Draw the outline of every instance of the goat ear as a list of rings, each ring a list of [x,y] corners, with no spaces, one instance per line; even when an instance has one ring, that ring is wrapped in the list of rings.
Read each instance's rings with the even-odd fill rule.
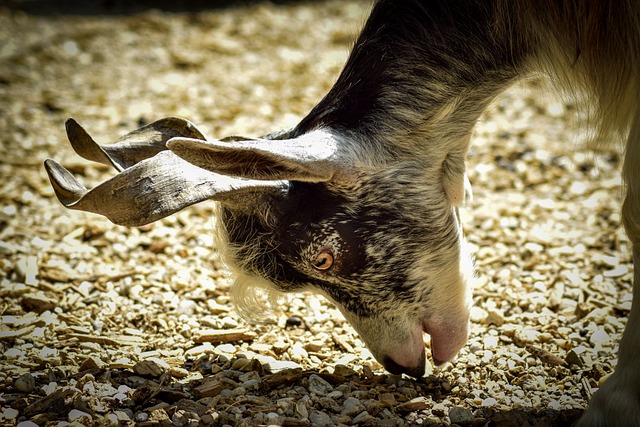
[[[204,140],[180,137],[169,140],[166,145],[170,150],[190,163],[215,173],[258,180],[288,180],[312,182],[325,182],[333,179],[338,170],[336,140],[325,132],[315,131],[296,138],[279,140],[255,139],[246,139]]]
[[[191,123],[183,119],[168,117],[124,135],[113,144],[105,145],[97,144],[81,126],[71,118],[66,123],[68,138],[75,151],[84,158],[109,165],[113,165],[119,174],[88,191],[71,173],[51,159],[45,160],[45,167],[57,198],[67,208],[102,214],[117,224],[131,226],[143,225],[160,219],[191,205],[207,199],[218,200],[225,204],[235,203],[247,196],[282,193],[287,187],[287,183],[280,181],[259,181],[230,177],[209,172],[189,163],[167,150],[166,143],[169,139],[178,136],[204,139],[204,135]]]
[[[88,190],[74,178],[72,174],[56,162],[49,159],[45,161],[45,166],[56,196],[65,207],[104,215],[116,224],[128,226],[139,226],[161,219],[186,207],[207,199],[224,201],[240,198],[243,194],[252,193],[283,192],[286,188],[286,183],[274,181],[254,181],[224,176],[208,172],[185,161],[169,151],[163,151],[152,157],[141,161],[92,189]]]

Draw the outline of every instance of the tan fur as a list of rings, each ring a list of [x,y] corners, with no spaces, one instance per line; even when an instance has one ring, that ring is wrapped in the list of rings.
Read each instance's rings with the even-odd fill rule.
[[[553,81],[569,96],[586,95],[592,125],[598,126],[597,139],[602,142],[626,136],[636,114],[640,79],[640,6],[636,0],[621,0],[611,1],[589,0],[565,1],[505,0],[498,3],[496,31],[505,31],[512,36],[514,45],[535,45],[534,62],[529,65],[531,70],[546,72],[553,77]]]

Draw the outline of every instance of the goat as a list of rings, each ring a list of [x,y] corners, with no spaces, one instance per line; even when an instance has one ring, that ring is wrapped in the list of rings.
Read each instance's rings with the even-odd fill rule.
[[[627,194],[621,211],[624,225],[633,246],[633,264],[640,265],[640,19],[640,5],[632,0],[537,1],[533,0],[377,0],[343,70],[331,90],[295,128],[252,139],[244,138],[208,139],[186,119],[165,118],[126,135],[113,145],[98,146],[74,120],[67,121],[68,138],[80,156],[115,166],[120,174],[89,191],[61,166],[51,160],[44,162],[56,194],[64,206],[103,214],[119,225],[140,225],[162,218],[184,207],[208,199],[218,200],[221,238],[239,278],[233,290],[241,307],[251,303],[254,286],[287,292],[311,289],[324,295],[339,308],[380,363],[390,372],[422,377],[425,367],[424,331],[431,335],[431,355],[436,363],[453,359],[468,339],[472,264],[463,237],[458,210],[470,192],[464,165],[474,123],[487,106],[504,88],[533,73],[545,73],[567,93],[585,93],[599,142],[618,137],[627,139],[623,171]],[[640,347],[640,269],[634,269],[634,297],[615,372],[594,395],[579,426],[640,426],[640,363],[634,358]]]

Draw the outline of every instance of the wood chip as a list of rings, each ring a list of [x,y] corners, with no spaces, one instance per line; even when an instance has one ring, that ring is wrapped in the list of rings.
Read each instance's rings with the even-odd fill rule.
[[[24,413],[28,416],[42,412],[61,412],[65,410],[74,399],[76,397],[80,395],[80,391],[74,388],[64,388],[58,388],[48,395],[35,401],[35,402],[25,408]]]
[[[217,344],[244,341],[252,341],[256,338],[256,334],[250,331],[238,329],[230,330],[206,329],[197,332],[193,339],[193,341],[200,344],[207,342]]]
[[[52,310],[54,308],[58,305],[56,300],[47,296],[40,292],[36,293],[30,293],[23,295],[21,301],[21,305],[25,311],[30,311],[38,313],[41,313],[48,310]]]
[[[35,330],[35,326],[29,326],[16,330],[0,331],[0,340],[5,341],[10,341],[20,337],[26,336],[30,334]]]
[[[284,370],[274,374],[268,375],[264,377],[262,381],[264,385],[270,388],[278,387],[284,384],[291,384],[297,382],[305,376],[304,372],[300,370]]]
[[[99,369],[103,369],[106,365],[101,359],[95,356],[89,356],[81,362],[79,368],[79,372],[82,372],[91,370],[91,371]]]
[[[410,400],[406,402],[401,403],[396,406],[396,409],[401,412],[411,412],[418,411],[430,408],[433,404],[432,400],[422,396]]]
[[[541,348],[530,345],[525,345],[526,349],[534,356],[546,364],[554,366],[566,366],[568,365],[567,361],[560,357],[548,351]]]
[[[79,334],[73,333],[71,334],[67,334],[64,338],[71,339],[75,339],[81,342],[90,342],[118,347],[123,344],[119,340],[113,339],[107,337],[87,334]]]
[[[215,378],[209,378],[200,385],[194,388],[194,391],[200,398],[217,396],[224,388],[228,388],[222,382]]]
[[[353,353],[354,351],[353,346],[352,346],[341,336],[334,332],[333,331],[331,337],[332,335],[333,340],[344,352],[349,353]]]
[[[144,360],[140,361],[133,366],[133,371],[139,375],[144,376],[155,377],[159,377],[170,368],[168,364],[160,359],[156,358],[151,358]]]

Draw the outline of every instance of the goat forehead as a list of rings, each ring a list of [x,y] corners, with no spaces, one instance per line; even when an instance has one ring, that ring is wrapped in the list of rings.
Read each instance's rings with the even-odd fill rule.
[[[414,240],[423,240],[441,234],[436,230],[443,227],[443,218],[446,214],[441,203],[431,203],[427,194],[416,193],[415,188],[396,186],[391,183],[370,182],[351,192],[338,192],[326,185],[293,182],[286,197],[269,199],[256,209],[253,215],[228,215],[225,221],[235,232],[235,239],[246,245],[259,234],[262,238],[252,243],[277,247],[285,247],[302,243],[309,244],[324,242],[338,244],[346,240],[353,245],[359,245],[370,257],[383,256],[393,247],[397,248],[410,237]]]
[[[402,188],[383,185],[374,181],[349,192],[336,192],[331,187],[319,184],[294,183],[280,213],[276,228],[286,236],[297,235],[303,239],[333,241],[346,238],[360,238],[371,244],[381,241],[401,239],[404,231],[429,222],[424,209],[417,207],[414,194],[404,195]]]

